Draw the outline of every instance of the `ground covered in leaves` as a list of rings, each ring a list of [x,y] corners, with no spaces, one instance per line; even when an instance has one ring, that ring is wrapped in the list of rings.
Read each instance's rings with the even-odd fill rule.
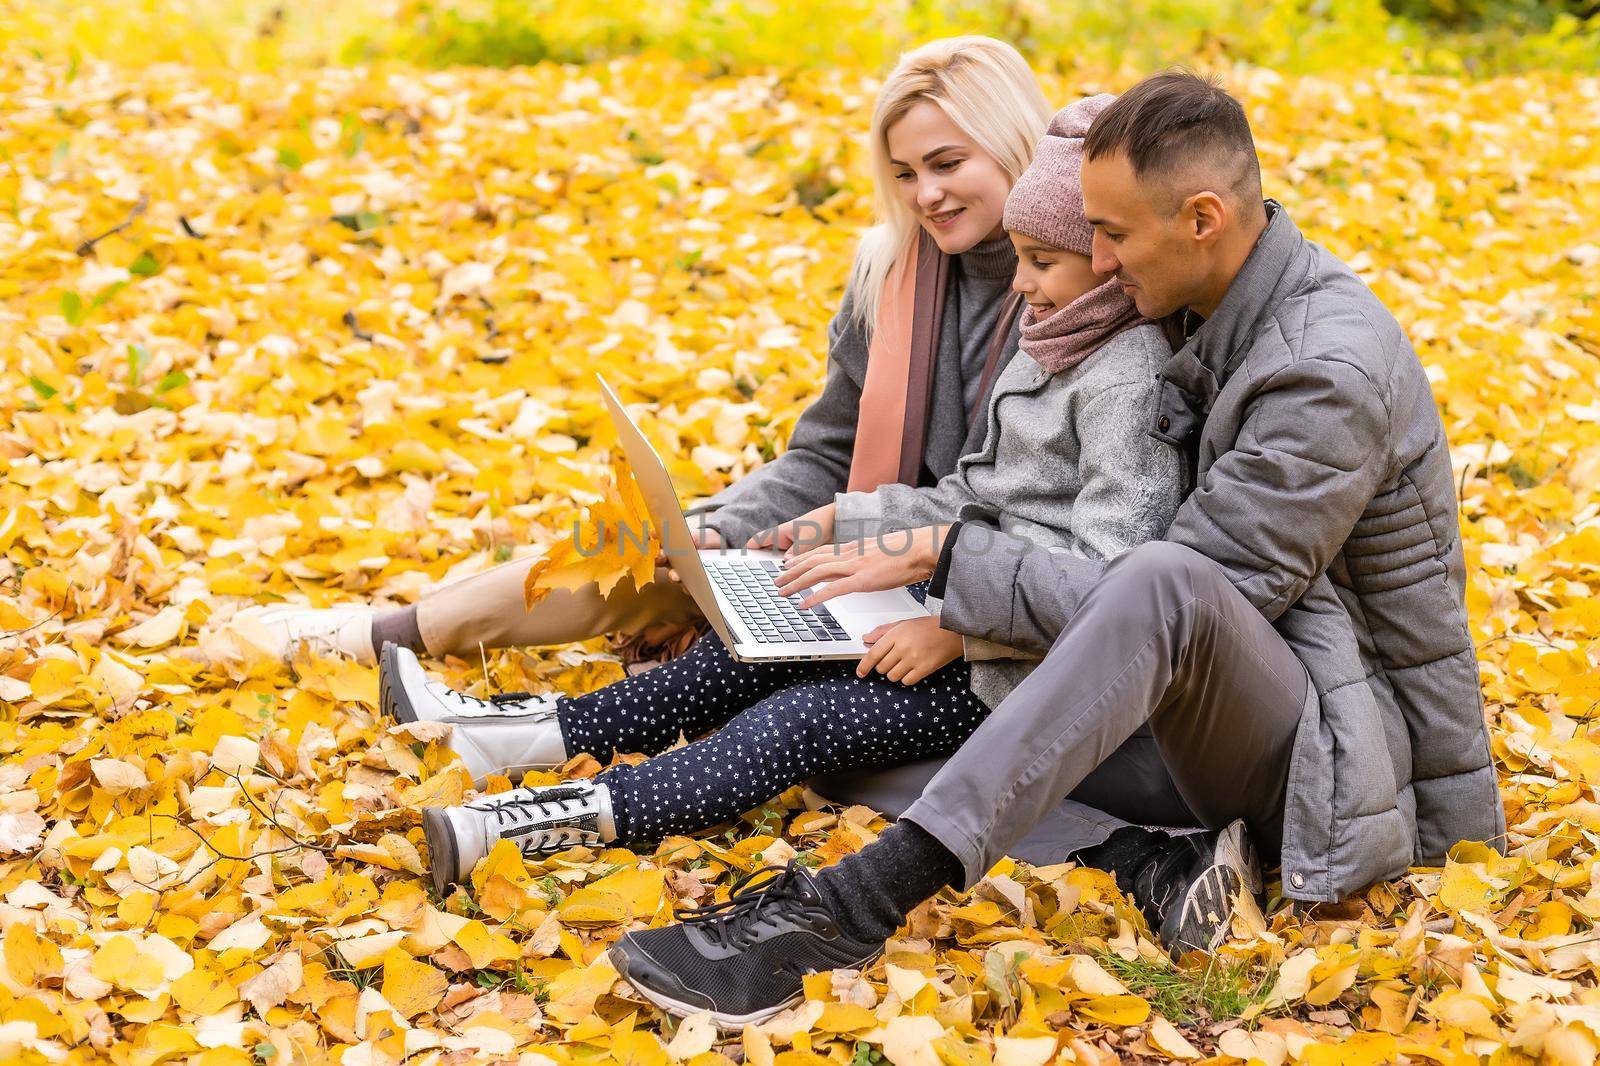
[[[825,329],[868,207],[860,146],[874,84],[856,72],[711,78],[652,59],[503,71],[332,69],[268,73],[47,64],[11,50],[0,62],[0,601],[0,1056],[18,1062],[659,1062],[1036,1064],[1144,1059],[1322,1063],[1594,1061],[1600,1038],[1599,744],[1588,733],[1600,699],[1600,377],[1599,80],[1550,75],[1478,83],[1372,76],[1290,79],[1255,70],[1228,75],[1257,127],[1269,193],[1370,282],[1408,327],[1435,384],[1457,461],[1474,626],[1511,830],[1504,858],[1478,844],[1338,907],[1247,915],[1217,958],[1169,965],[1102,873],[1004,864],[973,893],[927,904],[873,970],[812,978],[802,1007],[721,1041],[699,1020],[672,1028],[619,984],[601,955],[608,942],[797,849],[828,862],[872,839],[883,823],[866,810],[826,810],[798,791],[705,839],[671,839],[654,855],[577,851],[531,866],[503,846],[476,870],[471,891],[435,899],[423,872],[418,807],[459,800],[470,783],[433,732],[389,726],[377,713],[373,672],[338,660],[270,663],[224,622],[244,605],[285,600],[410,602],[431,583],[549,545],[604,494],[610,437],[589,372],[602,367],[668,456],[685,493],[705,494],[775,454],[822,375]],[[474,691],[595,687],[620,673],[602,643],[433,664]],[[1108,85],[1050,80],[1055,101]]]

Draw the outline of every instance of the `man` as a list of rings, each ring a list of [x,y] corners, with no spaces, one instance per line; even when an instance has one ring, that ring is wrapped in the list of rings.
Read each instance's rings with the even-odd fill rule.
[[[1112,871],[1174,952],[1220,944],[1239,891],[1260,891],[1254,846],[1282,866],[1284,895],[1302,901],[1332,901],[1419,863],[1437,863],[1458,839],[1497,839],[1504,831],[1464,603],[1464,570],[1446,441],[1424,370],[1396,322],[1344,263],[1302,237],[1280,204],[1262,201],[1255,146],[1242,107],[1222,90],[1186,72],[1166,72],[1143,81],[1100,115],[1086,137],[1082,184],[1097,271],[1117,276],[1147,317],[1185,312],[1191,334],[1163,372],[1163,400],[1150,432],[1187,447],[1197,477],[1166,538],[1103,565],[1033,547],[971,520],[946,539],[933,581],[958,629],[1047,656],[876,843],[816,876],[796,863],[727,906],[621,939],[610,957],[644,995],[671,1012],[711,1011],[723,1024],[762,1019],[799,997],[802,973],[870,962],[913,907],[949,883],[968,887],[1138,730],[1153,734],[1161,772],[1128,774],[1106,801],[1135,811],[1174,790],[1206,831],[1174,838],[1129,826],[1073,854]]]

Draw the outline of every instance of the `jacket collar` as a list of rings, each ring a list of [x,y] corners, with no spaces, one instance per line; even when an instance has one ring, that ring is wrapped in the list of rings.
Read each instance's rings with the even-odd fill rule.
[[[1201,323],[1169,362],[1165,375],[1202,403],[1202,410],[1208,411],[1216,394],[1226,382],[1261,321],[1296,283],[1289,266],[1306,242],[1284,208],[1275,200],[1266,201],[1269,222],[1210,318]]]

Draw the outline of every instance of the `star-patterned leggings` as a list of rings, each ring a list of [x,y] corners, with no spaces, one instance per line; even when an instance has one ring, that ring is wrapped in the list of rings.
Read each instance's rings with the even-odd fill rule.
[[[563,701],[559,715],[567,752],[588,752],[604,760],[614,752],[661,753],[637,766],[616,766],[599,775],[610,791],[618,840],[627,845],[648,846],[670,835],[700,831],[730,819],[814,775],[848,769],[882,768],[953,753],[988,715],[988,708],[969,691],[969,666],[959,658],[911,687],[875,673],[858,679],[855,661],[744,663],[734,660],[713,631],[679,658],[586,695]],[[705,738],[668,752],[681,736],[691,738]],[[911,589],[920,601],[927,587],[919,584]]]

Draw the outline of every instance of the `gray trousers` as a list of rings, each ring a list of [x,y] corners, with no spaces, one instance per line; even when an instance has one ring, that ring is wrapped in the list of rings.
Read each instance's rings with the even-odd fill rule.
[[[1275,864],[1281,844],[1284,800],[1295,732],[1314,690],[1303,664],[1260,613],[1230,584],[1216,563],[1181,545],[1154,541],[1111,562],[1042,662],[938,771],[902,816],[928,831],[962,862],[968,888],[1039,829],[1030,844],[1058,843],[1060,854],[1101,841],[1120,821],[1170,825],[1174,813],[1212,830],[1243,817],[1264,860]]]
[[[1057,864],[1079,849],[1100,843],[1118,828],[1130,825],[1185,829],[1200,828],[1200,823],[1178,792],[1148,725],[1134,734],[1006,853],[1035,865]],[[893,819],[903,816],[949,759],[926,759],[890,769],[869,772],[851,771],[821,775],[808,782],[815,792],[840,805],[863,804]]]

